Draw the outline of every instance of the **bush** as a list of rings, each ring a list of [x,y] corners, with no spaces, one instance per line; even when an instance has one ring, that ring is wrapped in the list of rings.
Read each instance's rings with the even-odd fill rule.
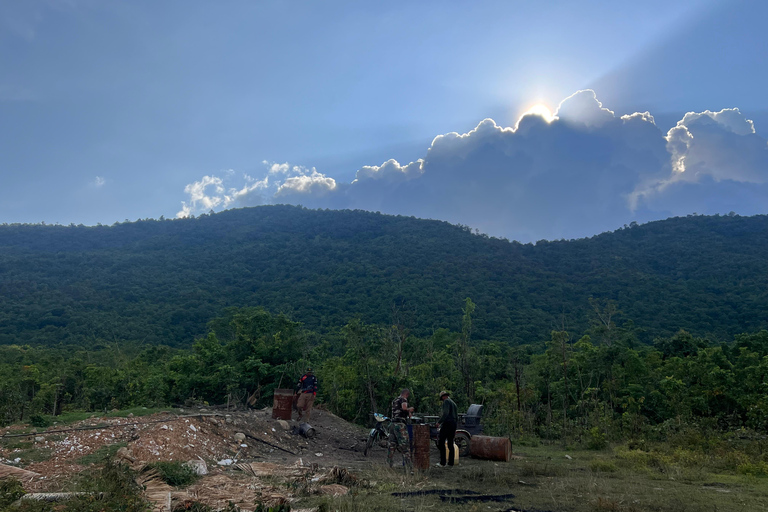
[[[737,469],[738,473],[758,477],[768,477],[768,463],[762,461],[755,463],[745,463],[738,466]]]
[[[176,487],[182,487],[190,485],[199,479],[199,475],[190,467],[178,461],[160,461],[149,465],[158,471],[161,478],[169,485]]]
[[[614,472],[619,471],[617,467],[613,462],[601,459],[596,459],[591,461],[589,465],[590,469],[595,472]]]
[[[0,480],[0,510],[4,509],[23,496],[25,492],[20,482],[11,476],[9,479]]]
[[[30,425],[37,428],[48,428],[51,424],[47,418],[42,415],[38,414],[34,414],[30,416],[29,421]]]
[[[588,431],[587,440],[587,445],[588,449],[595,450],[601,450],[607,448],[607,438],[605,434],[601,431],[599,427],[593,427]]]

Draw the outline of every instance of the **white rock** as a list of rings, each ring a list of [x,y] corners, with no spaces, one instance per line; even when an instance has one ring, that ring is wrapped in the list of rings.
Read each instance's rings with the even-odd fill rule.
[[[314,456],[320,457],[324,456],[322,455],[324,454],[319,452],[314,454],[316,455]]]
[[[566,459],[571,460],[572,460],[572,457],[570,455],[566,454],[565,457]]]
[[[208,474],[207,466],[204,460],[189,460],[183,464],[189,467],[197,474],[202,476]]]
[[[246,438],[245,434],[240,432],[234,434],[234,438],[236,442],[242,443]]]
[[[219,460],[217,464],[223,466],[228,466],[233,464],[233,460],[228,458],[228,459]]]
[[[41,442],[45,441],[45,438],[42,436],[37,436],[34,438],[35,442]]]

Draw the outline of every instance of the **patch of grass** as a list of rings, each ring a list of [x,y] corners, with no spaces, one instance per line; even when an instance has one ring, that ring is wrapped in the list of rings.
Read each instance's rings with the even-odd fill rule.
[[[34,443],[31,437],[21,437],[17,438],[12,438],[5,440],[4,438],[1,442],[4,449],[11,450],[18,450],[16,449],[25,450],[30,449],[34,447]]]
[[[176,487],[184,487],[190,485],[199,479],[200,477],[192,468],[178,461],[157,461],[149,466],[157,470],[161,478],[169,485]]]
[[[608,460],[602,459],[596,459],[589,462],[589,467],[592,471],[596,472],[613,473],[618,471],[618,468],[614,462]]]
[[[567,474],[567,469],[559,465],[550,463],[541,463],[525,462],[520,469],[520,475],[530,477],[561,477]]]
[[[161,412],[172,412],[172,408],[168,407],[164,408],[157,408],[137,407],[132,408],[124,409],[117,411],[109,412],[102,417],[126,417],[130,414],[132,414],[136,417],[144,416],[153,414]]]
[[[102,446],[94,452],[88,455],[83,456],[77,460],[77,464],[83,465],[100,464],[112,459],[120,448],[127,446],[127,443],[116,443],[114,444]]]
[[[52,448],[31,448],[29,449],[22,450],[11,453],[12,459],[17,457],[21,459],[21,464],[25,466],[31,463],[42,462],[51,458],[52,454]]]
[[[32,415],[26,422],[37,428],[47,428],[52,426],[59,427],[78,422],[94,417],[107,417],[111,418],[118,417],[127,417],[130,413],[137,417],[149,415],[161,412],[172,412],[172,407],[158,408],[134,407],[115,411],[111,411],[106,413],[100,412],[74,411],[67,411],[57,416],[38,414]]]

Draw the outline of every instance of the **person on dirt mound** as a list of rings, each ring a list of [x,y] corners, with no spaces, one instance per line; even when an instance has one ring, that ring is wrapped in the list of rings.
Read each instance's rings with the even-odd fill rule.
[[[414,407],[408,407],[408,398],[410,394],[409,390],[405,388],[398,397],[393,400],[392,405],[392,428],[390,433],[388,442],[387,461],[391,468],[394,464],[394,454],[396,450],[402,454],[403,464],[408,471],[413,472],[413,469],[410,452],[410,440],[407,428],[407,422],[414,410]]]
[[[317,378],[314,376],[312,368],[308,368],[305,374],[299,380],[297,384],[296,405],[298,412],[298,422],[308,422],[310,418],[311,412],[318,387]]]

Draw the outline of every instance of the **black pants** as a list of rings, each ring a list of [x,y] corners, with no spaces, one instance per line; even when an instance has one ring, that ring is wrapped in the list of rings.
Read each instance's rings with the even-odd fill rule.
[[[440,453],[440,464],[444,466],[446,465],[446,441],[448,444],[448,460],[447,462],[449,466],[454,466],[455,454],[454,441],[457,424],[450,422],[445,422],[440,429],[438,439],[438,446]]]

